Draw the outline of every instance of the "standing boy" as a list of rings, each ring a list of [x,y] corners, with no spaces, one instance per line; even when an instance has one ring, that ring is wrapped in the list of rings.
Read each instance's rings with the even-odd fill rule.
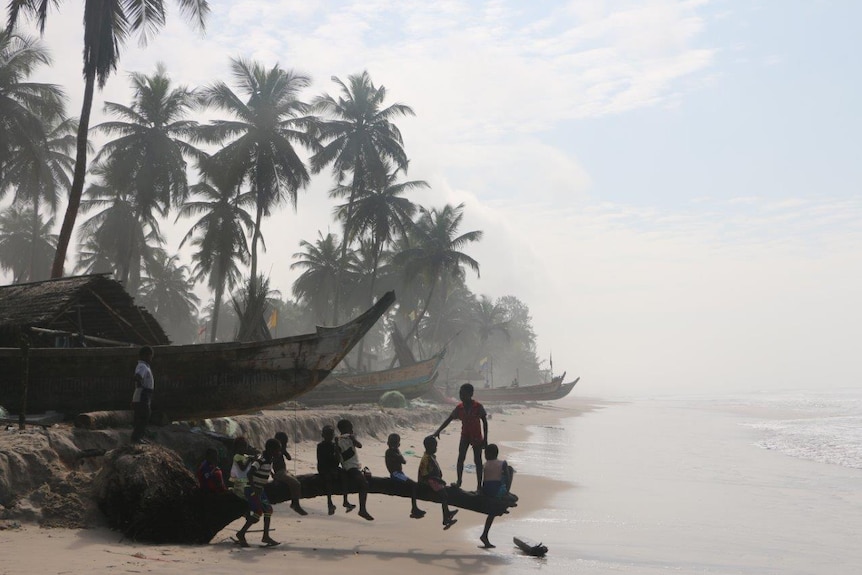
[[[154,380],[150,364],[154,355],[153,350],[150,346],[143,346],[139,352],[139,359],[134,372],[133,379],[135,387],[132,400],[133,420],[133,431],[131,437],[132,443],[141,443],[146,433],[146,428],[151,416],[151,403],[154,387]]]
[[[488,433],[488,427],[486,411],[482,405],[473,399],[474,389],[471,384],[465,383],[460,387],[459,394],[461,401],[455,408],[449,416],[434,433],[432,437],[439,438],[440,434],[453,420],[457,419],[462,422],[461,435],[456,469],[457,475],[456,486],[460,488],[462,484],[463,469],[468,447],[472,447],[477,478],[477,491],[481,491],[483,478],[482,449],[487,443]]]
[[[263,533],[262,542],[264,546],[273,546],[281,544],[270,537],[270,527],[273,508],[269,501],[264,488],[266,484],[270,482],[272,474],[272,463],[275,458],[281,456],[281,444],[275,438],[267,440],[264,453],[256,458],[249,466],[247,474],[248,484],[245,489],[245,494],[253,515],[257,517],[263,516]],[[245,536],[251,525],[258,521],[250,516],[236,536],[238,544],[242,547],[249,547]]]

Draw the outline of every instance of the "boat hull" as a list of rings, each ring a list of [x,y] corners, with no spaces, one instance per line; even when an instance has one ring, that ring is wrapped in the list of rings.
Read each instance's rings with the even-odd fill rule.
[[[329,404],[342,405],[360,403],[377,403],[381,395],[389,391],[397,391],[409,399],[415,399],[429,392],[437,378],[437,369],[443,357],[441,353],[431,358],[406,366],[382,371],[353,375],[333,375],[326,382],[297,398],[298,402],[308,405],[320,405]]]
[[[318,327],[316,333],[260,342],[233,342],[177,346],[155,346],[152,367],[156,379],[152,410],[162,412],[172,419],[192,419],[232,415],[259,410],[296,397],[321,383],[394,301],[394,293],[390,292],[365,313],[348,323],[334,328]],[[117,348],[29,349],[29,381],[26,406],[28,412],[55,410],[70,415],[88,411],[129,409],[133,386],[131,378],[137,359],[138,348]],[[22,350],[5,348],[0,350],[0,404],[13,411],[21,405]]]

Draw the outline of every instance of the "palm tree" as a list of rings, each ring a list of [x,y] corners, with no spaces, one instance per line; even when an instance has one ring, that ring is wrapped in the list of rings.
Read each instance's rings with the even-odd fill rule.
[[[420,206],[421,215],[409,234],[412,246],[394,256],[393,261],[398,265],[403,265],[407,281],[414,281],[420,277],[428,282],[429,290],[424,299],[423,308],[416,317],[410,330],[404,338],[408,340],[416,332],[431,303],[436,288],[441,282],[443,287],[442,292],[444,301],[447,294],[448,280],[452,275],[463,276],[463,266],[467,266],[479,275],[479,266],[478,262],[460,250],[470,243],[478,241],[482,238],[483,231],[471,231],[458,235],[458,229],[462,223],[464,203],[454,207],[449,203],[440,210],[433,208],[429,210]]]
[[[33,38],[0,28],[0,133],[4,134],[0,142],[0,195],[10,187],[3,175],[13,152],[27,154],[34,150],[43,149],[46,138],[45,124],[55,125],[61,121],[65,112],[65,95],[57,85],[29,82],[30,76],[41,66],[50,64],[51,60],[45,47]]]
[[[297,261],[291,265],[291,269],[304,269],[303,273],[297,278],[293,285],[293,295],[306,302],[312,310],[316,321],[323,323],[327,313],[335,303],[335,295],[339,281],[350,281],[355,278],[356,254],[350,250],[345,257],[341,257],[338,237],[330,232],[325,236],[319,232],[317,241],[313,244],[304,240],[299,243],[303,250],[292,255]]]
[[[142,215],[155,212],[163,216],[168,213],[171,205],[180,205],[188,193],[186,158],[202,160],[202,152],[185,141],[195,135],[199,123],[185,119],[197,103],[195,92],[183,86],[173,87],[163,64],[158,64],[154,73],[149,76],[135,72],[130,75],[133,92],[132,103],[128,106],[112,102],[105,102],[104,112],[118,119],[94,126],[94,130],[116,138],[104,144],[94,161],[98,163],[108,159],[131,178],[137,206]]]
[[[78,253],[78,261],[74,269],[76,273],[89,274],[99,274],[103,273],[112,274],[116,271],[113,260],[97,236],[89,235],[80,243]]]
[[[287,197],[296,209],[298,191],[308,184],[311,177],[293,145],[298,144],[313,150],[317,146],[316,139],[307,131],[311,120],[305,115],[309,107],[298,99],[299,92],[311,84],[308,77],[282,68],[277,64],[268,70],[260,64],[240,59],[233,59],[231,65],[233,75],[238,87],[239,95],[221,81],[202,90],[203,103],[229,113],[235,120],[217,120],[202,128],[201,136],[204,141],[220,144],[230,139],[226,146],[214,154],[213,162],[226,170],[225,184],[238,189],[244,182],[249,185],[256,204],[256,213],[251,244],[251,278],[257,278],[258,251],[257,247],[260,240],[262,219]]]
[[[268,308],[272,307],[271,300],[280,297],[280,292],[270,289],[270,280],[262,275],[255,278],[246,278],[246,284],[240,292],[232,297],[232,302],[235,312],[239,319],[239,326],[236,337],[237,341],[259,341],[271,339],[271,334],[266,324],[265,314]]]
[[[316,130],[322,146],[311,158],[312,171],[316,174],[331,164],[337,183],[342,183],[347,172],[353,172],[345,220],[348,224],[352,221],[354,201],[364,188],[370,185],[372,178],[382,177],[389,172],[388,162],[393,163],[398,170],[407,171],[408,159],[404,150],[401,132],[393,122],[395,118],[415,114],[410,107],[397,103],[383,108],[386,92],[385,86],[375,87],[367,71],[349,76],[346,84],[336,77],[331,78],[341,88],[341,95],[337,98],[324,93],[313,101],[314,111],[326,117],[316,123]],[[345,229],[341,250],[344,259],[351,238]],[[335,298],[337,311],[340,294],[336,291]]]
[[[372,271],[368,301],[369,305],[373,302],[377,271],[384,248],[399,236],[405,236],[416,210],[416,205],[406,198],[400,197],[409,190],[430,187],[424,180],[397,182],[398,170],[389,171],[382,177],[374,178],[371,186],[360,191],[354,200],[352,217],[348,216],[352,207],[349,202],[335,207],[336,216],[344,222],[344,228],[352,239],[360,236],[368,238],[370,242]],[[340,197],[350,193],[350,189],[345,186],[340,186],[334,189],[332,195]]]
[[[201,182],[191,187],[190,191],[196,199],[183,205],[178,216],[201,216],[191,227],[181,242],[180,248],[188,241],[197,249],[192,256],[194,264],[193,277],[197,282],[207,278],[207,284],[214,294],[210,335],[210,341],[216,341],[220,310],[225,288],[232,290],[240,280],[241,274],[238,264],[247,264],[248,254],[247,230],[254,229],[254,220],[244,207],[254,200],[250,194],[241,194],[235,189],[219,183],[213,176],[205,177]]]
[[[110,160],[95,165],[92,171],[96,181],[87,188],[86,198],[82,203],[82,210],[86,213],[95,210],[99,210],[83,223],[79,232],[82,244],[89,244],[95,237],[95,242],[112,262],[118,280],[125,282],[129,293],[136,294],[139,285],[143,260],[151,259],[151,246],[164,243],[158,221],[153,213],[144,213],[137,205],[138,197],[133,193],[133,176],[114,161]]]
[[[83,194],[87,163],[89,121],[96,81],[101,89],[118,64],[120,47],[131,34],[138,33],[141,43],[146,43],[148,39],[164,26],[166,19],[164,0],[84,0],[84,68],[85,88],[77,135],[77,150],[73,180],[52,269],[51,278],[62,277],[66,254]],[[27,13],[36,18],[40,31],[44,32],[49,3],[55,3],[59,0],[12,0],[9,4],[7,29],[13,30],[21,12]],[[176,0],[182,12],[202,29],[209,7],[207,0]]]
[[[37,270],[47,272],[49,263],[55,248],[57,239],[51,232],[53,218],[43,222],[40,218],[34,218],[32,208],[13,205],[0,212],[0,269],[11,271],[13,275],[13,283],[46,279],[47,275]]]
[[[142,279],[139,301],[150,310],[159,321],[165,326],[173,339],[189,342],[194,338],[194,319],[200,299],[193,292],[195,282],[190,277],[188,267],[179,263],[179,255],[168,256],[164,249],[155,249],[147,263],[146,274]]]
[[[55,213],[61,188],[67,189],[70,182],[69,177],[74,161],[69,154],[74,145],[75,120],[66,119],[44,125],[47,133],[31,145],[18,147],[11,154],[0,183],[0,187],[14,188],[14,202],[32,205],[33,226],[35,230],[41,220],[40,207],[43,201],[48,205],[51,214]],[[35,243],[31,247],[29,277],[46,276],[50,269],[50,260],[45,263],[46,269],[37,273],[34,268],[36,264]]]

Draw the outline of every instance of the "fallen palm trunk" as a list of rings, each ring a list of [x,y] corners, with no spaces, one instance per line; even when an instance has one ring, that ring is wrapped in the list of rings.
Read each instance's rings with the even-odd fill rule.
[[[95,430],[102,429],[132,427],[134,422],[134,412],[130,410],[107,410],[82,413],[78,414],[74,419],[74,424],[76,428]],[[153,412],[150,419],[149,424],[159,426],[166,425],[171,422],[163,412]]]
[[[247,513],[248,507],[245,501],[231,493],[205,494],[198,489],[195,479],[174,451],[157,445],[128,445],[108,453],[105,465],[96,480],[96,496],[99,507],[108,518],[110,525],[132,539],[157,543],[207,543],[224,528]],[[485,514],[499,515],[507,512],[508,508],[515,505],[515,499],[497,499],[465,492],[450,486],[447,490],[448,505]],[[369,493],[410,498],[412,486],[387,478],[372,477],[369,481]],[[325,482],[317,475],[301,475],[302,498],[326,496]],[[265,488],[271,503],[279,503],[291,500],[287,485],[272,483]],[[422,484],[417,491],[417,499],[437,503],[437,493]],[[335,481],[333,495],[344,494],[341,482]],[[347,482],[347,493],[357,493],[356,482]]]

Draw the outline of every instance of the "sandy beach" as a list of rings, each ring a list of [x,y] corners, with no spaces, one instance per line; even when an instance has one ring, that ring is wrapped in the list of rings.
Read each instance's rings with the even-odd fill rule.
[[[0,531],[1,574],[50,573],[177,573],[200,569],[213,574],[235,574],[253,566],[261,572],[275,572],[288,568],[303,573],[322,568],[324,573],[432,573],[455,572],[488,573],[507,564],[505,556],[478,548],[483,516],[462,509],[457,524],[447,531],[442,530],[440,506],[426,502],[420,504],[428,513],[422,521],[408,518],[410,504],[408,499],[371,495],[367,507],[376,520],[370,523],[339,509],[335,516],[327,516],[323,497],[302,502],[309,515],[301,518],[283,504],[276,506],[273,522],[274,537],[283,543],[279,547],[239,549],[228,538],[241,526],[239,520],[217,535],[209,545],[198,546],[142,544],[123,540],[121,534],[105,528],[81,529],[45,529],[32,525]],[[489,437],[495,443],[524,441],[528,436],[528,425],[552,425],[590,409],[590,404],[573,402],[564,407],[548,406],[509,408],[492,414],[489,424]],[[520,495],[519,506],[496,522],[495,528],[511,518],[523,518],[542,508],[567,483],[523,472],[518,473],[513,491]],[[396,431],[402,435],[402,450],[409,461],[405,470],[413,476],[422,453],[422,441],[437,425],[424,424]],[[385,475],[385,438],[365,437],[359,428],[355,430],[364,444],[359,459],[377,475]],[[456,421],[443,432],[438,455],[446,480],[454,481],[459,425]],[[288,447],[295,458],[291,463],[296,474],[314,472],[315,442],[305,441]],[[492,529],[491,541],[509,550],[512,541],[497,537]],[[464,477],[464,487],[472,490],[476,477],[467,470]],[[501,457],[510,457],[510,450],[503,447]],[[251,534],[251,543],[261,535]]]

